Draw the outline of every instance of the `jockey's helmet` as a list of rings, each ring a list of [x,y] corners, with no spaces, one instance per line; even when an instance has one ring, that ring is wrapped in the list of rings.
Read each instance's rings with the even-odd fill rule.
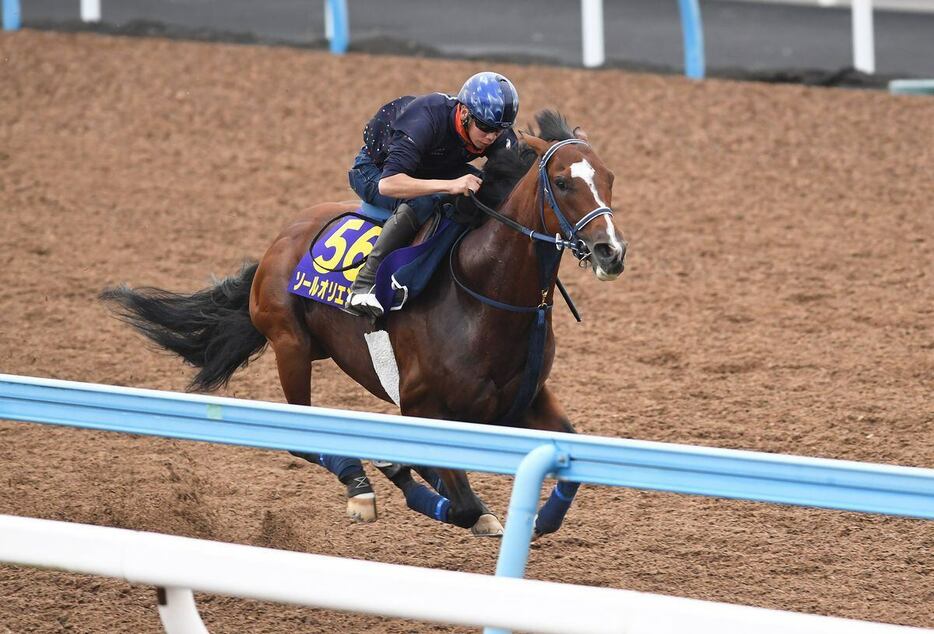
[[[516,89],[510,80],[498,73],[486,71],[475,74],[466,81],[457,96],[457,101],[465,106],[473,118],[489,128],[506,129],[512,127],[516,119],[519,105],[519,97]]]

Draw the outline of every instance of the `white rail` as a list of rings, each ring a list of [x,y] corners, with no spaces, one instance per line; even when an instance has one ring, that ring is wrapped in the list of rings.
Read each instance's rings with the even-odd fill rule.
[[[162,588],[160,612],[167,633],[206,633],[189,590],[345,611],[468,626],[489,626],[556,634],[682,634],[687,631],[696,634],[788,634],[904,634],[928,630],[602,588],[431,569],[322,556],[91,525],[0,515],[0,561],[109,577]]]

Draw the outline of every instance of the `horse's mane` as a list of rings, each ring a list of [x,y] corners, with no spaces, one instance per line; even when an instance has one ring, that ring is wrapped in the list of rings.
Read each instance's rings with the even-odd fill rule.
[[[477,198],[484,204],[497,210],[517,183],[529,170],[537,157],[535,151],[525,143],[521,142],[510,148],[501,150],[490,157],[483,170],[484,177]],[[554,110],[541,110],[534,116],[539,130],[529,125],[527,133],[547,141],[559,141],[573,138],[573,133],[564,116]]]

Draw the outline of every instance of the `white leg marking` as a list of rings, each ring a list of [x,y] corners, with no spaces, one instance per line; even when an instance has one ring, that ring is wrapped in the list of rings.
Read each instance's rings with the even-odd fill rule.
[[[364,334],[374,368],[384,389],[396,405],[400,406],[399,383],[399,373],[398,368],[388,333],[383,330]]]

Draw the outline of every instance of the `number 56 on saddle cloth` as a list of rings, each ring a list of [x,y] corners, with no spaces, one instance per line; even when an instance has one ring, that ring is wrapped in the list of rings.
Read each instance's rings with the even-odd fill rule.
[[[368,209],[362,209],[337,217],[322,231],[294,269],[288,288],[289,293],[342,309],[362,264],[378,238],[384,218],[378,218]],[[376,279],[376,295],[381,305],[393,311],[402,309],[406,302],[414,298],[425,288],[437,266],[458,238],[468,228],[444,217],[432,236],[418,245],[399,249],[391,253],[381,262]]]

